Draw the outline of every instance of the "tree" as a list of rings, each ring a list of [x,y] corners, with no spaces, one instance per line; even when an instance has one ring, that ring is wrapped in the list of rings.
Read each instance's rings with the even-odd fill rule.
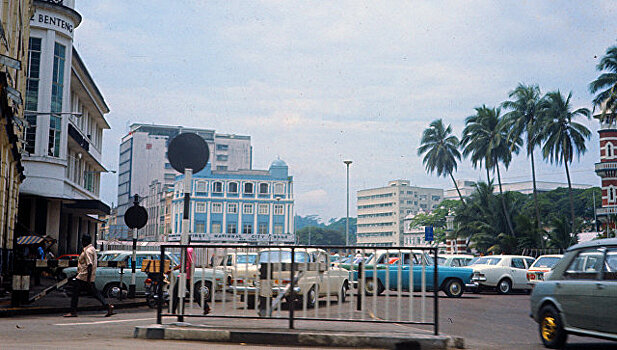
[[[605,54],[596,67],[597,71],[604,72],[589,84],[589,90],[592,94],[596,94],[593,100],[594,109],[598,107],[602,109],[600,120],[609,124],[612,124],[615,120],[617,108],[617,46],[612,46],[607,49]]]
[[[520,138],[511,140],[507,139],[509,134],[507,120],[500,116],[501,110],[498,108],[490,108],[485,105],[475,108],[476,114],[467,118],[461,141],[464,156],[470,156],[474,167],[484,159],[485,166],[487,173],[487,181],[490,181],[489,169],[493,170],[496,169],[504,214],[511,234],[514,234],[512,224],[509,218],[506,214],[507,210],[504,198],[499,166],[499,162],[502,162],[507,169],[512,159],[512,153],[518,153],[521,142]]]
[[[545,140],[542,150],[544,159],[548,159],[551,163],[564,164],[568,183],[571,217],[570,227],[574,230],[575,221],[574,206],[571,181],[568,164],[571,164],[575,154],[579,157],[587,151],[585,141],[591,136],[591,132],[582,124],[573,121],[574,117],[581,116],[589,118],[589,110],[585,108],[580,108],[576,110],[572,111],[571,100],[572,93],[570,92],[565,98],[558,89],[557,91],[549,92],[543,100],[542,107],[542,112],[545,117],[545,125],[543,133]]]
[[[502,107],[512,110],[506,114],[510,128],[509,136],[512,146],[516,145],[516,140],[520,139],[523,134],[526,136],[526,150],[531,162],[533,189],[533,194],[536,212],[536,228],[539,229],[540,225],[540,215],[538,206],[534,156],[533,152],[536,146],[540,144],[542,125],[540,113],[540,106],[541,102],[540,93],[540,88],[536,85],[527,85],[520,83],[509,95],[510,100],[503,102]]]
[[[558,218],[551,221],[551,225],[553,228],[549,233],[549,245],[554,248],[566,249],[577,242],[576,236],[572,234],[572,228],[567,221],[568,220]]]
[[[310,236],[310,245],[345,245],[345,235],[344,231],[340,231],[316,226],[307,226],[297,231],[296,233],[299,245],[305,245],[309,244],[309,234]]]
[[[459,144],[458,138],[452,134],[452,129],[450,125],[444,126],[442,119],[437,119],[432,122],[426,130],[425,128],[421,141],[421,145],[418,149],[418,156],[424,154],[423,163],[427,172],[430,173],[436,172],[438,176],[445,176],[449,175],[454,184],[462,203],[465,204],[464,200],[453,175],[453,171],[457,169],[457,162],[461,159],[461,155],[458,150]]]

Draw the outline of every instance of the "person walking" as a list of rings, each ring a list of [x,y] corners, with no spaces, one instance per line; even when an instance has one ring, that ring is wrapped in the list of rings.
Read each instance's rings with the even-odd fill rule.
[[[94,247],[91,243],[91,237],[85,234],[82,238],[83,249],[78,259],[77,274],[75,278],[71,281],[73,286],[72,290],[71,305],[71,311],[63,317],[77,317],[77,309],[79,296],[82,291],[87,291],[89,295],[94,296],[107,310],[105,317],[108,317],[114,314],[114,306],[108,303],[102,295],[100,291],[96,289],[94,282],[96,277],[97,259],[96,251]]]

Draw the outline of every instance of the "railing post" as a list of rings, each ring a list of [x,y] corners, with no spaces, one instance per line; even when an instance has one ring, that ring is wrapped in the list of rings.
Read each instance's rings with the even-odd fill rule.
[[[362,311],[362,296],[364,292],[365,287],[364,284],[365,282],[363,276],[364,261],[363,260],[359,262],[358,267],[358,280],[357,299],[357,303],[356,307],[357,311]],[[374,291],[372,292],[376,292],[376,286],[374,286]]]
[[[294,292],[295,286],[295,249],[293,246],[291,249],[291,261],[290,282],[291,286],[289,300],[289,329],[294,329],[294,321],[295,299],[295,290]]]
[[[160,253],[160,263],[159,274],[157,284],[157,291],[158,296],[157,305],[157,324],[162,324],[162,308],[164,300],[163,299],[163,291],[164,275],[165,247],[161,244]]]
[[[434,276],[433,280],[434,300],[434,334],[437,335],[439,334],[439,299],[438,294],[439,290],[438,281],[438,247],[434,247]]]

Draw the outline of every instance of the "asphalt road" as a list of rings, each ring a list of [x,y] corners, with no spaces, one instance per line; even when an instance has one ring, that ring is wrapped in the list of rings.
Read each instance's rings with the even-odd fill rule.
[[[91,348],[174,349],[195,346],[195,343],[171,341],[151,341],[132,338],[134,327],[138,325],[147,325],[155,322],[155,314],[153,310],[144,307],[132,310],[119,310],[119,314],[109,318],[103,317],[104,312],[83,313],[77,318],[63,318],[58,315],[26,316],[0,319],[0,349],[82,349],[85,343]],[[483,294],[465,294],[461,299],[439,298],[440,308],[440,333],[464,337],[467,349],[544,349],[538,337],[537,325],[529,316],[529,295],[503,295],[481,293]],[[377,297],[377,314],[369,313],[362,316],[371,319],[385,318],[386,311],[390,317],[398,317],[399,311],[404,317],[409,311],[409,299],[403,298],[403,306],[398,306],[396,297],[391,296],[387,304],[385,296]],[[617,348],[617,343],[589,338],[570,336],[567,349],[609,350]],[[336,317],[340,311],[343,317],[353,315],[357,318],[361,316],[350,307],[349,301],[340,306],[334,299],[331,304],[330,315]],[[431,333],[431,328],[426,326],[395,324],[375,324],[374,327],[391,327],[397,331],[406,330],[412,332]],[[190,323],[215,322],[226,323],[234,320],[209,318],[203,319],[191,318]],[[210,344],[214,348],[265,348],[267,347],[223,344]],[[415,297],[413,305],[415,315],[421,316],[421,298]],[[426,317],[431,318],[433,298],[426,297]],[[232,310],[232,304],[228,299],[226,315],[244,313],[241,309]],[[325,316],[325,301],[320,301],[319,316]],[[220,301],[214,305],[214,314],[222,313]],[[374,310],[371,303],[373,298],[366,299],[368,310]],[[353,323],[354,327],[373,327],[372,324],[361,324]],[[283,321],[271,321],[284,327],[287,323]],[[310,327],[311,322],[305,320],[302,327]],[[308,317],[314,316],[314,310],[308,310]],[[336,327],[346,327],[344,323],[337,323]],[[281,316],[285,317],[287,312],[283,308]],[[296,316],[302,316],[302,311],[298,310]],[[172,322],[172,318],[166,318],[166,322]],[[200,312],[196,307],[192,312]],[[257,320],[249,323],[265,322]]]

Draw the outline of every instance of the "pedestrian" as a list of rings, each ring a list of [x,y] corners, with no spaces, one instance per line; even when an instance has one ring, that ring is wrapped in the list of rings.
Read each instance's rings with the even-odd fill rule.
[[[108,303],[102,295],[100,291],[96,289],[94,282],[96,277],[97,259],[96,251],[91,242],[91,237],[85,234],[82,238],[83,249],[78,259],[77,273],[76,277],[71,280],[72,284],[71,311],[63,317],[77,317],[77,309],[79,296],[82,291],[86,291],[90,295],[96,297],[107,310],[105,317],[108,317],[114,314],[114,306]]]
[[[190,291],[192,271],[194,261],[193,248],[189,247],[186,253],[186,260],[185,287],[185,291]],[[173,290],[172,305],[172,312],[175,313],[177,309],[179,300],[178,296],[179,284],[182,282],[178,280]],[[210,308],[208,304],[208,298],[204,298],[203,313],[205,315],[210,313]],[[180,265],[178,265],[172,270],[176,270],[180,269]],[[211,294],[214,291],[210,291]]]

